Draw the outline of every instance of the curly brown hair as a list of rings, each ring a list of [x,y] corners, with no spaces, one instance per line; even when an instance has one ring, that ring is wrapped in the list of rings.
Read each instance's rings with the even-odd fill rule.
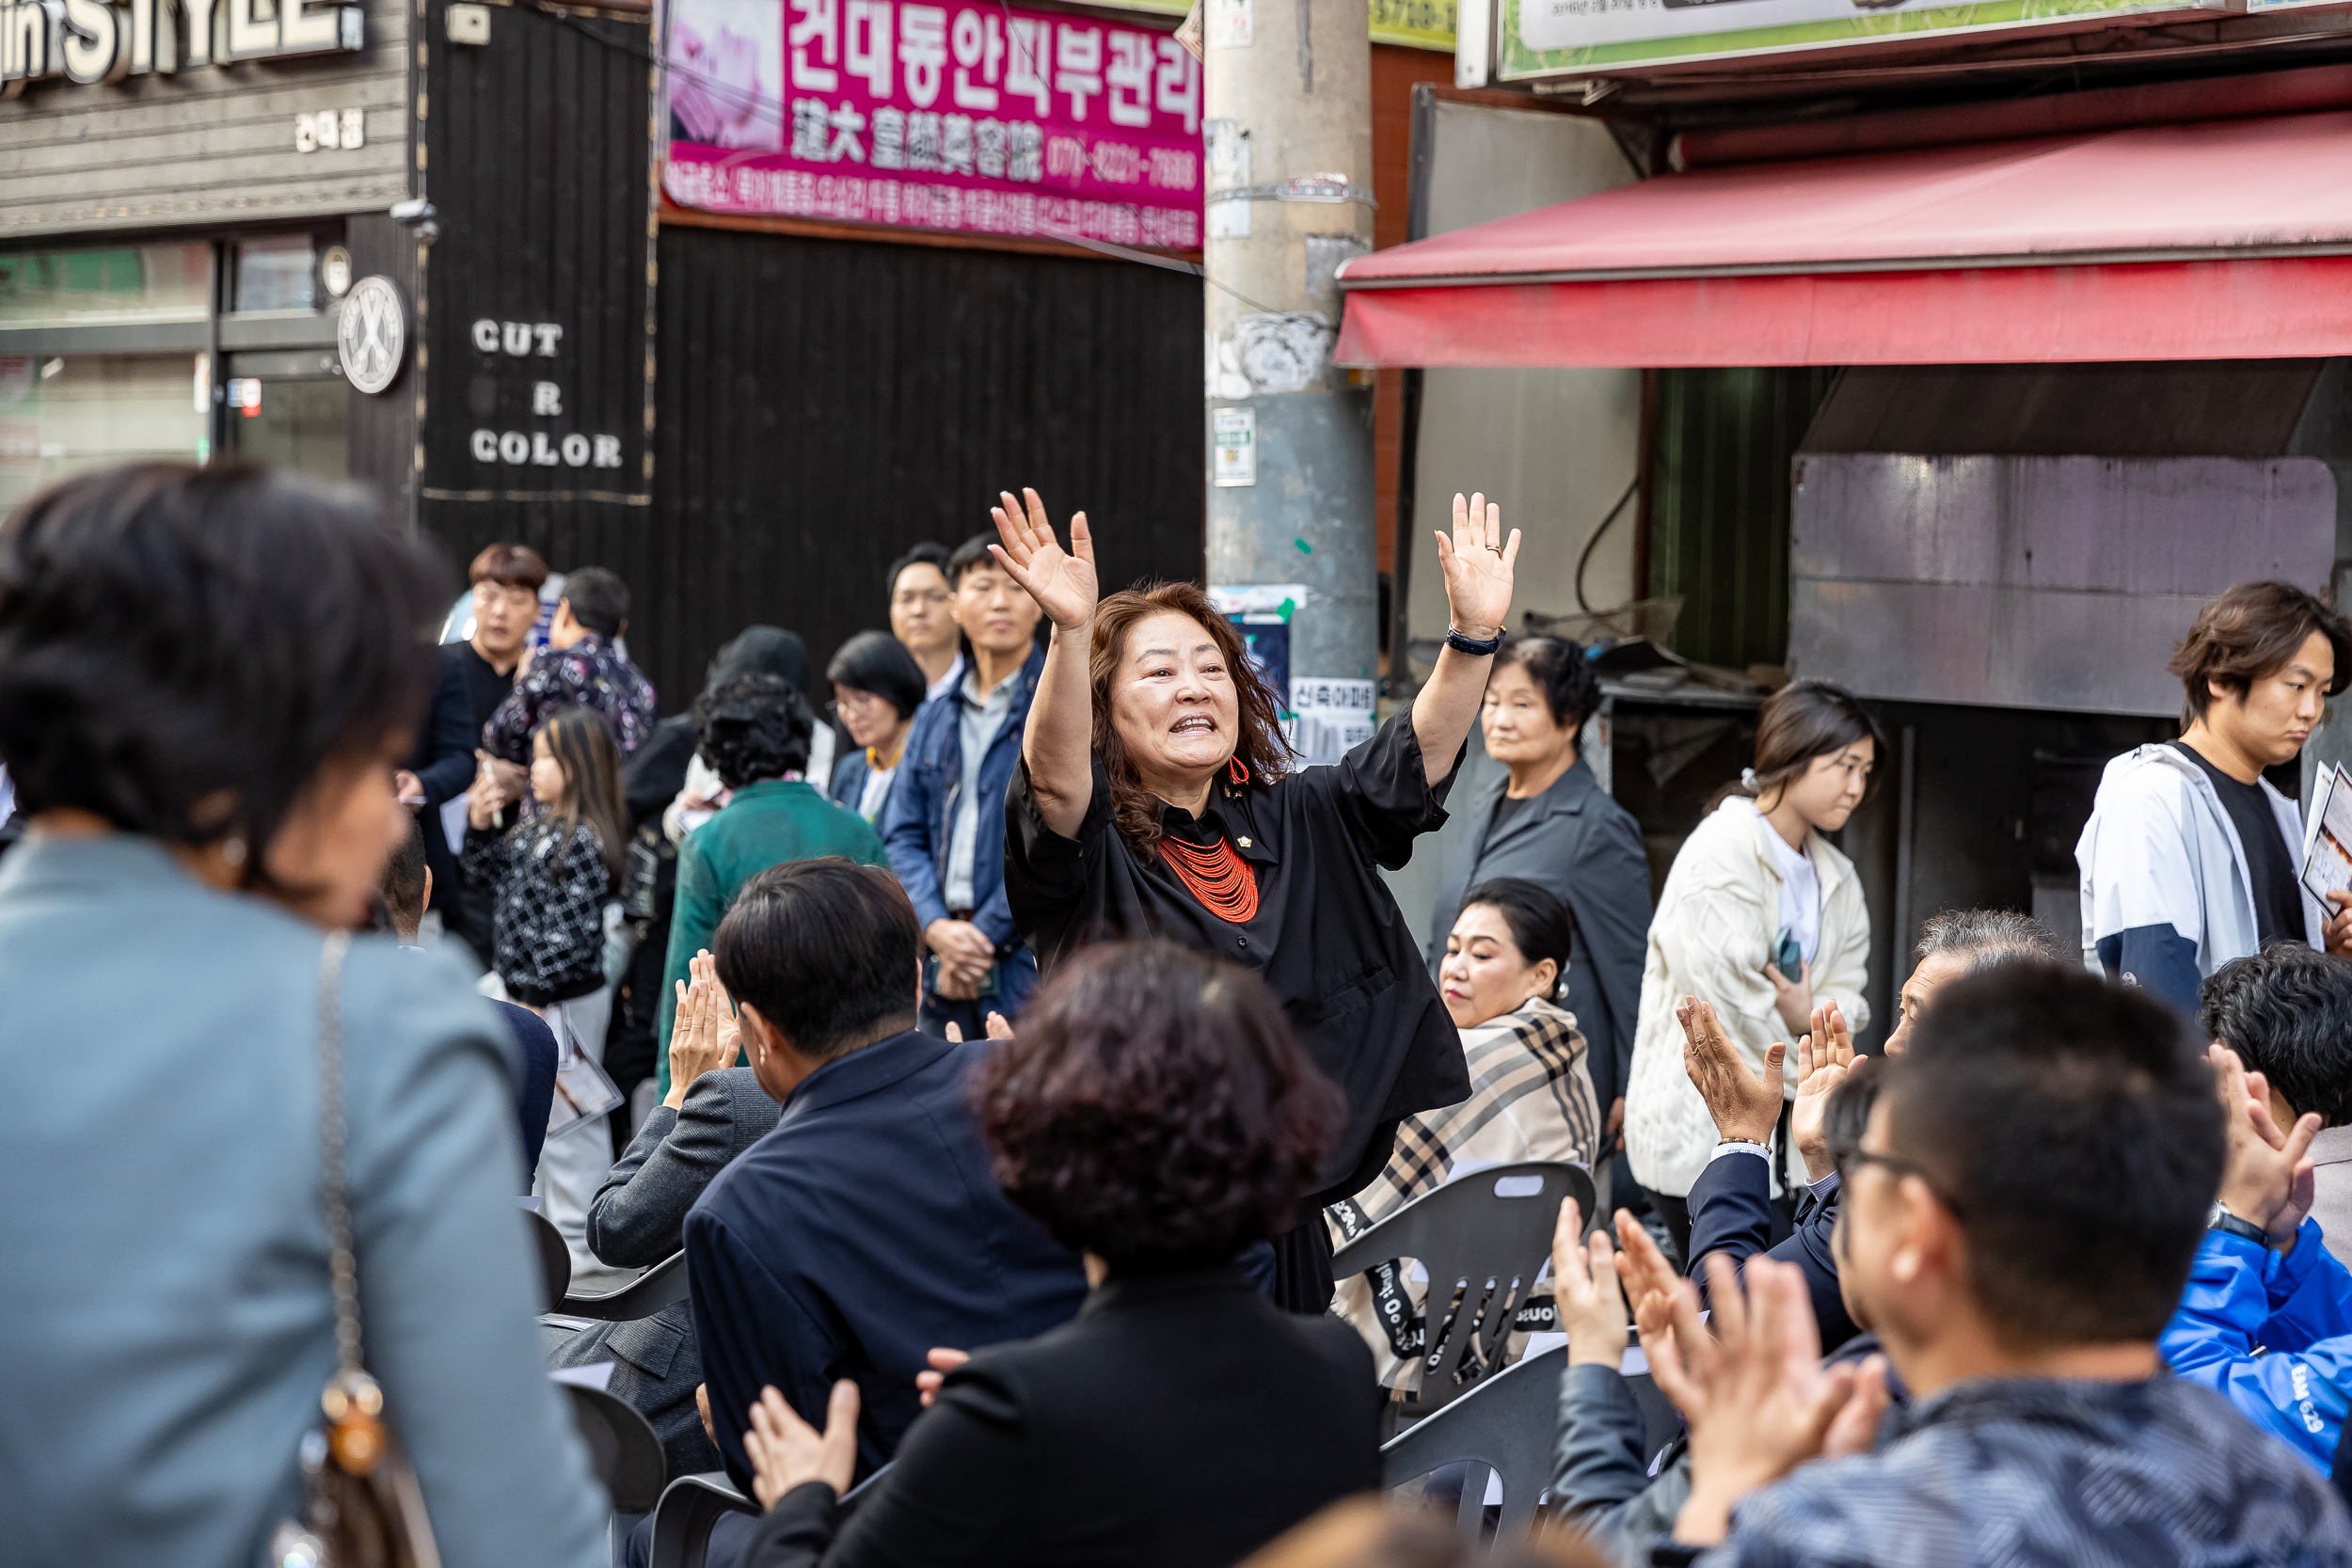
[[[1237,699],[1238,738],[1234,754],[1248,771],[1248,785],[1262,787],[1284,777],[1293,752],[1279,725],[1283,705],[1260,673],[1233,625],[1215,609],[1204,591],[1189,581],[1166,581],[1114,593],[1102,599],[1094,616],[1090,651],[1093,744],[1108,779],[1116,829],[1132,848],[1141,854],[1154,854],[1160,836],[1160,800],[1147,790],[1115,727],[1111,711],[1111,684],[1134,627],[1155,613],[1169,612],[1184,615],[1201,626],[1216,643],[1233,679]]]
[[[995,1043],[974,1073],[972,1094],[1003,1191],[1066,1246],[1097,1254],[1120,1273],[1151,1273],[1229,1261],[1246,1247],[1291,1227],[1343,1113],[1343,1100],[1299,1046],[1280,1004],[1259,976],[1173,943],[1099,943],[1066,960],[1026,1006],[1015,1037]]]

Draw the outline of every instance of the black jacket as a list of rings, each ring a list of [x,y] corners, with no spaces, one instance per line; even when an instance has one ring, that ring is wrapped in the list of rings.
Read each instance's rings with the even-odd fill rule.
[[[936,1405],[911,1428],[893,1467],[834,1540],[836,1503],[830,1486],[813,1482],[787,1493],[763,1521],[745,1558],[746,1568],[941,1568],[989,1563],[1013,1568],[1222,1568],[1334,1500],[1379,1487],[1377,1421],[1381,1398],[1363,1341],[1341,1321],[1287,1314],[1266,1300],[1237,1267],[1112,1280],[1092,1291],[1076,1320],[1037,1338],[983,1352],[947,1379]]]

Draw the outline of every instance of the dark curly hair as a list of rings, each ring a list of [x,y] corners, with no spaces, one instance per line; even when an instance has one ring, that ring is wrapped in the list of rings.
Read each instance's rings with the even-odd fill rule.
[[[368,758],[405,746],[439,663],[427,632],[447,607],[450,577],[427,551],[380,527],[373,503],[358,490],[252,467],[148,464],[85,472],[24,502],[0,530],[0,751],[27,816],[61,806],[87,810],[124,832],[198,847],[238,835],[259,850],[276,836],[296,798],[329,761]],[[244,859],[244,884],[267,886],[259,851]]]
[[[1494,658],[1493,671],[1516,665],[1523,668],[1534,684],[1543,692],[1547,707],[1555,725],[1571,730],[1579,728],[1599,705],[1601,693],[1598,678],[1586,656],[1584,645],[1573,640],[1549,635],[1519,635],[1507,638]]]
[[[697,697],[691,709],[700,752],[730,790],[806,768],[816,719],[796,687],[780,675],[749,670],[709,686]]]
[[[1025,1006],[1015,1038],[996,1044],[974,1073],[974,1097],[1003,1190],[1066,1246],[1102,1256],[1119,1274],[1150,1273],[1217,1263],[1292,1225],[1340,1120],[1344,1102],[1298,1045],[1280,1005],[1259,976],[1171,943],[1098,944],[1069,959]]]
[[[2259,953],[2222,964],[2201,986],[2198,1022],[2204,1036],[2233,1050],[2249,1071],[2261,1071],[2297,1115],[2317,1112],[2330,1127],[2352,1121],[2352,962],[2319,952],[2296,940],[2279,939],[2265,944]]]
[[[1284,703],[1259,673],[1234,626],[1215,609],[1204,591],[1189,581],[1158,582],[1108,594],[1100,601],[1093,620],[1090,649],[1093,742],[1110,787],[1115,825],[1121,837],[1139,854],[1154,854],[1160,836],[1160,802],[1145,787],[1117,732],[1111,711],[1111,684],[1135,626],[1153,615],[1167,611],[1184,615],[1198,623],[1216,645],[1237,689],[1238,736],[1234,754],[1248,769],[1251,788],[1269,784],[1284,776],[1293,751],[1279,727]]]

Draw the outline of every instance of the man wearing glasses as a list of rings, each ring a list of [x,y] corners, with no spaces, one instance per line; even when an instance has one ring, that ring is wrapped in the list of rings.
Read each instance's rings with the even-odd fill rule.
[[[947,575],[949,553],[941,544],[928,542],[916,544],[892,564],[887,575],[891,632],[911,653],[925,675],[927,700],[951,692],[961,684],[968,661],[961,648],[961,631],[949,608],[954,595]]]

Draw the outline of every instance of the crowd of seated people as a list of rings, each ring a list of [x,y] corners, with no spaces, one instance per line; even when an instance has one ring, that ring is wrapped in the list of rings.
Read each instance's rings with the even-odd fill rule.
[[[546,575],[511,547],[475,563],[488,648],[451,656],[418,640],[448,602],[424,549],[379,529],[366,504],[300,479],[236,467],[119,468],[69,481],[0,523],[0,755],[24,829],[0,860],[0,1057],[34,1085],[0,1148],[0,1495],[25,1561],[437,1562],[564,1568],[663,1560],[658,1514],[619,1530],[587,1442],[548,1372],[592,1382],[644,1417],[670,1476],[718,1471],[742,1508],[712,1532],[717,1568],[1594,1568],[1597,1564],[2352,1564],[2344,1429],[2352,1414],[2352,964],[2295,942],[2217,965],[2195,1021],[2154,992],[2093,972],[2022,915],[1961,911],[1926,925],[1877,1049],[1828,984],[1782,977],[1767,1004],[1792,1030],[1758,1055],[1724,998],[1682,995],[1672,1008],[1682,1070],[1715,1141],[1688,1150],[1689,1192],[1645,1217],[1617,1148],[1612,1065],[1597,1079],[1569,975],[1578,973],[1576,908],[1538,881],[1492,876],[1461,894],[1438,968],[1470,1095],[1398,1119],[1387,1165],[1334,1194],[1326,1180],[1350,1111],[1314,1061],[1295,1009],[1256,974],[1189,947],[1105,941],[1061,955],[1044,975],[997,919],[1006,901],[983,801],[1022,789],[1019,721],[1039,679],[1031,614],[984,542],[893,571],[913,638],[827,667],[860,714],[855,800],[833,803],[799,639],[754,627],[723,654],[682,726],[626,663],[626,593],[609,574],[574,573],[545,662],[528,653],[524,594]],[[1493,1542],[1383,1499],[1382,1433],[1417,1367],[1388,1321],[1417,1319],[1431,1283],[1398,1258],[1339,1284],[1324,1311],[1285,1310],[1267,1243],[1307,1222],[1341,1240],[1497,1164],[1556,1161],[1586,1167],[1599,1212],[1557,1213],[1547,1286],[1565,1348],[1541,1530]],[[684,1294],[628,1322],[543,1312],[522,1188],[599,1271],[672,1269]],[[617,1007],[660,1045],[652,1093],[608,1122],[564,1128]],[[655,884],[667,844],[676,889],[659,959],[618,938],[605,903]],[[492,706],[494,744],[455,794],[442,752]],[[486,917],[470,925],[432,867],[480,880]],[[485,940],[507,1001],[441,930]],[[1804,816],[1788,848],[1816,852],[1822,823]]]

